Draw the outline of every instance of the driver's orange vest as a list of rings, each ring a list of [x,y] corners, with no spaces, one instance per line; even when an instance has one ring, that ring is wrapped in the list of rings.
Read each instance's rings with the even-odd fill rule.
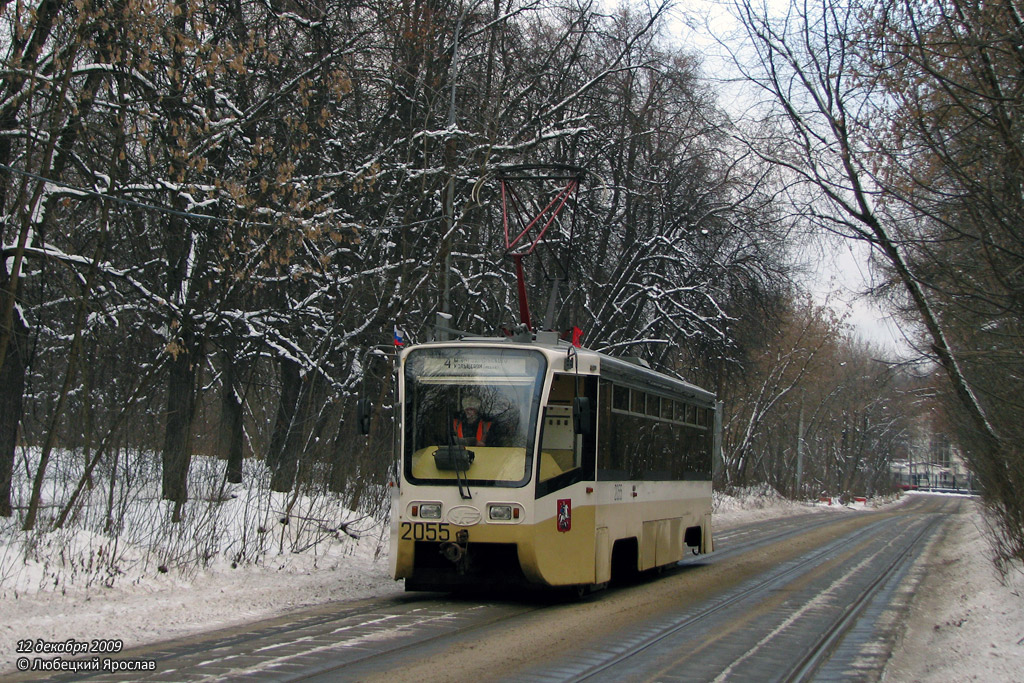
[[[487,434],[491,426],[492,423],[479,420],[477,424],[477,432],[476,437],[477,441],[484,442]],[[454,419],[454,426],[457,437],[464,438],[462,421],[458,419]]]

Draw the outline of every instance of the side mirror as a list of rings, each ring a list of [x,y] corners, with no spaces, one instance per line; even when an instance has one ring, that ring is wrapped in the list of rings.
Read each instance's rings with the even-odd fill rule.
[[[572,410],[574,430],[575,434],[588,436],[592,435],[593,431],[591,405],[591,401],[589,397],[576,397],[573,402]]]
[[[367,436],[370,432],[372,409],[372,405],[369,399],[357,399],[356,407],[357,411],[357,421],[360,434]]]

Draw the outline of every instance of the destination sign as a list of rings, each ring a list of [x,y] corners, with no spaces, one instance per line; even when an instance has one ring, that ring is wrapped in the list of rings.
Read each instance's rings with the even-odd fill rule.
[[[483,375],[490,376],[532,376],[536,373],[527,369],[527,358],[514,356],[473,354],[469,355],[461,354],[446,357],[430,356],[422,359],[422,374],[430,376],[447,376],[458,377]]]

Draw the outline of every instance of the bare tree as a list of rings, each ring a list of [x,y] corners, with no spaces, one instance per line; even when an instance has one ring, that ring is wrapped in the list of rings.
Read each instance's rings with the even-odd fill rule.
[[[982,486],[1011,536],[1024,537],[1016,494],[1001,483],[1015,478],[1019,451],[994,422],[963,362],[964,347],[957,348],[953,324],[942,315],[942,285],[916,257],[937,235],[921,229],[921,214],[899,189],[915,183],[913,179],[894,184],[891,174],[901,162],[878,154],[875,131],[885,128],[892,87],[891,73],[878,68],[877,48],[889,49],[890,28],[870,21],[874,9],[888,19],[902,4],[825,3],[791,4],[775,13],[749,2],[736,2],[736,12],[745,29],[753,57],[736,59],[745,76],[764,94],[763,109],[776,134],[770,138],[747,138],[751,149],[793,174],[794,196],[805,215],[826,229],[869,243],[886,264],[925,331],[932,355],[945,371],[971,433],[968,444],[975,472],[999,473]],[[940,60],[966,72],[973,71],[956,48]],[[932,49],[921,44],[917,25],[897,22],[926,53]],[[959,134],[956,124],[946,116],[940,124],[951,140]],[[985,50],[974,52],[975,64],[984,73]],[[896,60],[906,58],[907,49],[885,52]],[[906,154],[906,150],[889,147],[895,154]],[[1019,555],[1019,541],[1010,553]]]

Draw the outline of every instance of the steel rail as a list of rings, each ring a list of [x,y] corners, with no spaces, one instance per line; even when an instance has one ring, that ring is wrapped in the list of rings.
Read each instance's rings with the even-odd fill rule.
[[[878,594],[884,584],[894,577],[904,563],[916,556],[910,554],[922,541],[926,534],[930,534],[942,518],[934,516],[915,535],[873,581],[863,588],[856,600],[849,604],[844,611],[820,637],[783,680],[790,682],[810,680],[827,658],[831,655],[838,644],[854,625],[865,608]]]
[[[874,533],[877,527],[883,524],[892,523],[891,520],[880,520],[843,537],[816,549],[780,572],[772,574],[733,594],[728,597],[660,630],[629,649],[569,679],[574,682],[588,680],[624,662],[681,631],[702,621],[750,597],[754,596],[803,573],[804,568],[818,565],[824,559],[833,554],[837,546],[846,545],[860,538]]]

